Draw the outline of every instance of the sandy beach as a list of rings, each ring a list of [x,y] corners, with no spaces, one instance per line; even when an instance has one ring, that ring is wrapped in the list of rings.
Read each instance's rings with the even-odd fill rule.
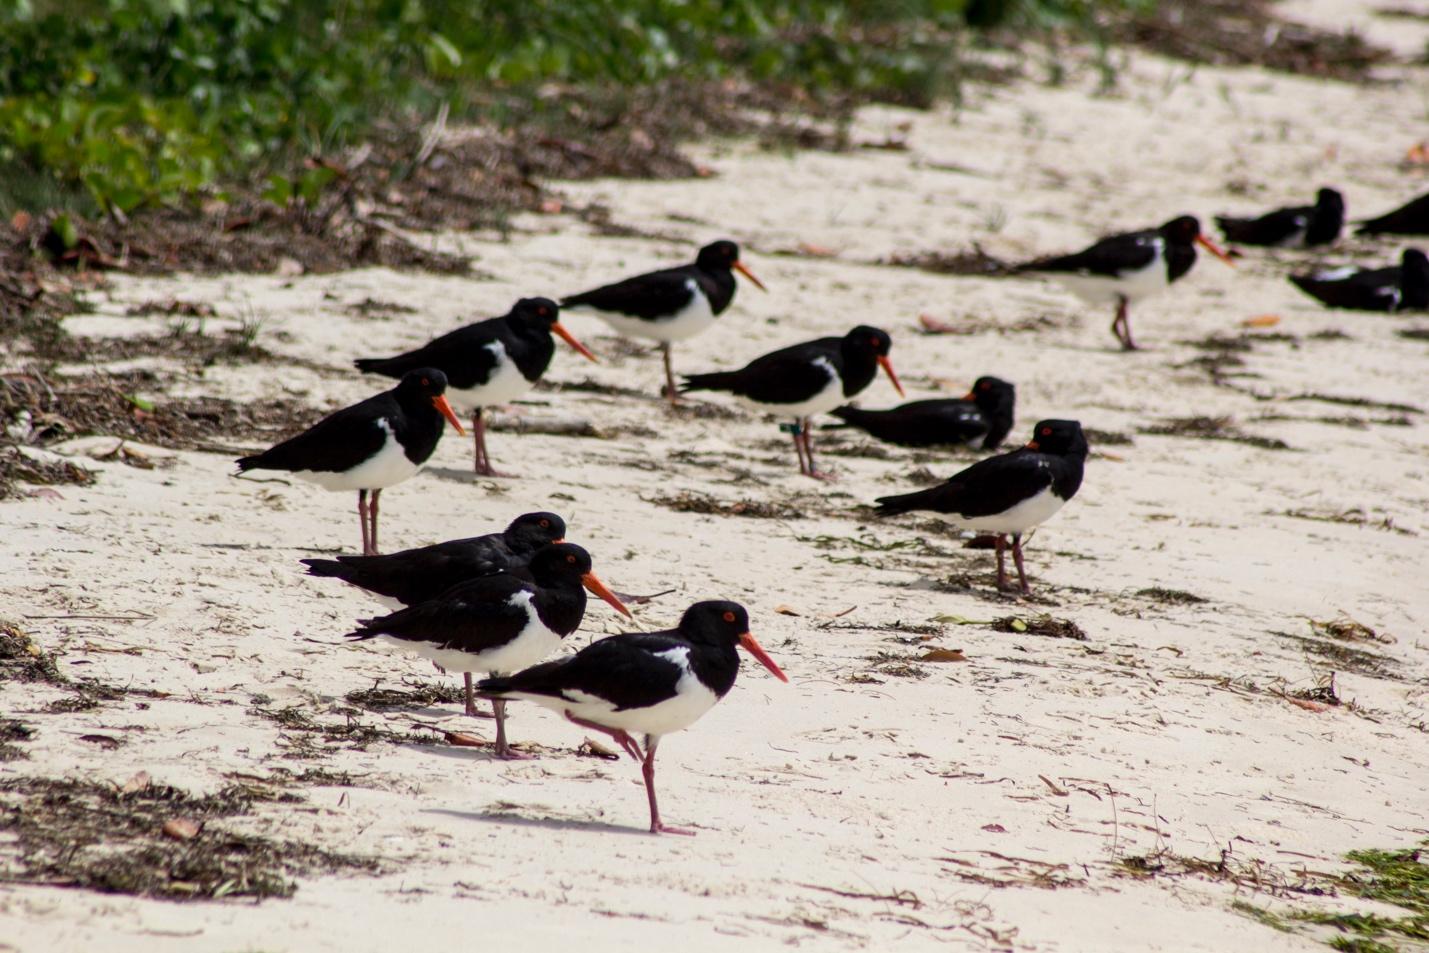
[[[659,358],[580,313],[565,322],[602,360],[592,365],[561,344],[546,380],[514,414],[587,418],[599,437],[493,432],[493,461],[518,479],[474,479],[469,440],[447,433],[425,473],[383,494],[385,550],[496,530],[530,509],[560,512],[606,582],[624,594],[661,594],[625,620],[594,599],[571,648],[608,633],[669,627],[694,600],[727,597],[748,606],[756,636],[792,679],[784,686],[746,657],[735,689],[698,724],[661,745],[661,811],[698,837],[650,837],[638,766],[578,752],[588,734],[539,708],[512,703],[511,738],[536,760],[500,763],[484,748],[439,744],[443,730],[490,740],[495,727],[452,704],[363,706],[349,692],[461,684],[414,656],[344,642],[356,619],[382,611],[355,589],[303,575],[297,559],[358,547],[353,499],[270,474],[236,478],[232,459],[256,441],[192,453],[129,444],[151,468],[125,464],[113,437],[85,437],[47,449],[98,471],[95,484],[0,504],[0,612],[56,658],[60,673],[127,689],[87,711],[44,711],[70,690],[37,682],[0,682],[0,711],[36,730],[0,777],[81,777],[122,786],[137,775],[201,795],[238,782],[285,795],[213,824],[373,863],[298,877],[292,898],[177,903],[49,886],[0,884],[0,951],[348,951],[465,944],[526,949],[843,950],[1193,951],[1325,949],[1326,932],[1274,929],[1245,909],[1379,909],[1374,903],[1305,891],[1355,848],[1408,848],[1429,839],[1429,586],[1429,376],[1425,341],[1399,335],[1429,318],[1328,311],[1283,278],[1311,262],[1396,262],[1405,242],[1347,237],[1331,252],[1248,249],[1234,270],[1204,255],[1189,276],[1131,312],[1142,352],[1116,351],[1105,314],[1040,278],[943,275],[888,262],[973,247],[1008,262],[1081,247],[1107,232],[1310,200],[1321,184],[1342,189],[1352,219],[1382,213],[1429,188],[1429,169],[1400,165],[1423,131],[1429,67],[1397,65],[1366,86],[1127,54],[1113,91],[1088,67],[1057,88],[1024,81],[979,93],[955,111],[862,110],[848,153],[767,151],[740,140],[695,149],[708,179],[566,183],[568,204],[601,203],[636,234],[613,238],[565,213],[518,216],[509,234],[435,234],[420,242],[471,256],[479,278],[370,269],[331,275],[113,277],[66,326],[73,334],[119,337],[163,331],[172,316],[128,314],[135,304],[174,298],[212,305],[208,333],[258,320],[258,341],[280,359],[190,370],[177,394],[302,399],[316,416],[385,387],[350,370],[351,358],[397,352],[533,293],[554,297],[691,256],[701,242],[732,237],[770,292],[745,284],[711,331],[675,348],[676,371],[724,370],[780,346],[870,323],[893,335],[892,360],[911,398],[962,394],[983,373],[1017,384],[1016,446],[1041,417],[1078,418],[1094,435],[1082,491],[1026,544],[1033,598],[998,594],[991,555],[927,514],[877,519],[872,499],[951,475],[981,454],[898,449],[849,432],[818,432],[815,448],[838,482],[803,479],[777,423],[718,395],[666,410]],[[1295,0],[1285,16],[1343,24],[1349,15],[1408,55],[1429,41],[1429,20],[1384,19],[1361,3]],[[92,366],[176,368],[162,357],[112,362],[95,352]],[[858,402],[887,408],[898,398],[881,377]],[[372,726],[382,737],[306,729],[290,713],[321,726]],[[960,650],[965,661],[923,660],[935,649]],[[920,314],[959,332],[923,334]]]

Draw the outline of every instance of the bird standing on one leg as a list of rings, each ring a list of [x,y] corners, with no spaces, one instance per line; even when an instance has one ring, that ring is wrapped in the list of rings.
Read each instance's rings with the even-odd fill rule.
[[[492,466],[485,442],[484,408],[509,402],[527,393],[546,371],[554,353],[553,332],[591,362],[597,358],[560,323],[557,303],[545,298],[519,299],[507,315],[477,322],[438,337],[418,349],[390,358],[360,359],[354,362],[359,370],[397,377],[416,367],[437,367],[446,374],[449,384],[447,395],[455,406],[471,413],[474,436],[474,470],[482,476],[502,476]]]
[[[762,290],[767,290],[760,280],[740,261],[740,250],[735,242],[722,239],[701,248],[694,263],[644,274],[564,298],[561,306],[569,310],[587,310],[595,313],[621,334],[660,342],[666,378],[666,395],[671,404],[679,402],[671,361],[671,342],[686,340],[708,329],[732,302],[736,289],[733,271],[738,271]]]
[[[605,733],[641,764],[650,814],[650,833],[694,834],[661,821],[655,790],[655,753],[662,737],[690,726],[727,694],[735,682],[740,663],[736,647],[744,648],[781,681],[789,680],[751,635],[747,611],[740,604],[726,601],[706,601],[689,606],[676,629],[659,632],[616,635],[591,643],[573,656],[545,663],[509,676],[486,679],[477,684],[478,694],[497,700],[527,699],[559,713],[576,725]],[[643,749],[632,735],[644,735]]]

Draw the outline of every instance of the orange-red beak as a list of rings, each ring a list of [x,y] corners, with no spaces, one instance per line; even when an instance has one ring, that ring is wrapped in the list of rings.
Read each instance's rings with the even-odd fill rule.
[[[763,284],[743,263],[736,261],[731,266],[743,275],[753,283],[759,289],[767,292],[767,288]]]
[[[593,572],[588,572],[582,576],[582,583],[589,591],[601,598],[621,613],[629,617],[633,617],[631,613],[615,594],[610,590],[597,578]]]
[[[877,356],[878,363],[889,377],[893,385],[901,397],[906,396],[905,393],[888,357],[884,355]]]
[[[782,681],[788,683],[788,678],[765,652],[750,632],[745,632],[740,636],[739,643],[746,650],[777,678]]]
[[[459,420],[444,395],[437,395],[432,398],[432,403],[454,428],[458,434],[464,436],[465,432]]]
[[[975,391],[971,390],[961,399],[971,402],[975,400],[976,395]]]
[[[1198,235],[1195,240],[1208,251],[1229,266],[1235,268],[1235,263],[1229,254],[1203,235]]]
[[[598,362],[597,357],[582,344],[565,328],[559,322],[555,322],[550,329],[559,336],[576,351],[588,359],[593,362]]]
[[[1036,451],[1040,449],[1038,443],[1034,440],[1028,442],[1025,446],[1028,449]]]

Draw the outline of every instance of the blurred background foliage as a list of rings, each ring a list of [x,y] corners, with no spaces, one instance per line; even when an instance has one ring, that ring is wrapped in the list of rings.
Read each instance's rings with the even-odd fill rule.
[[[275,0],[0,0],[0,210],[55,208],[122,213],[215,192],[227,181],[290,165],[300,155],[328,153],[360,138],[378,121],[429,118],[445,103],[453,119],[526,120],[563,87],[632,87],[676,81],[738,80],[779,86],[813,97],[837,96],[925,106],[952,92],[957,81],[959,50],[978,31],[993,27],[1093,27],[1099,8],[1151,5],[1152,0]]]

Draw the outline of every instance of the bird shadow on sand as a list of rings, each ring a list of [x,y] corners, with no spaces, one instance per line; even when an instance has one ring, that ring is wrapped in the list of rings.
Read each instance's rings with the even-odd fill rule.
[[[492,481],[497,478],[480,475],[470,468],[429,466],[423,469],[423,474],[433,476],[439,479],[468,484],[478,484]]]
[[[649,836],[648,830],[642,828],[605,822],[553,817],[533,817],[502,810],[464,811],[450,809],[435,808],[427,809],[423,813],[441,815],[457,819],[521,827],[571,831],[586,831],[604,834],[617,834]]]

